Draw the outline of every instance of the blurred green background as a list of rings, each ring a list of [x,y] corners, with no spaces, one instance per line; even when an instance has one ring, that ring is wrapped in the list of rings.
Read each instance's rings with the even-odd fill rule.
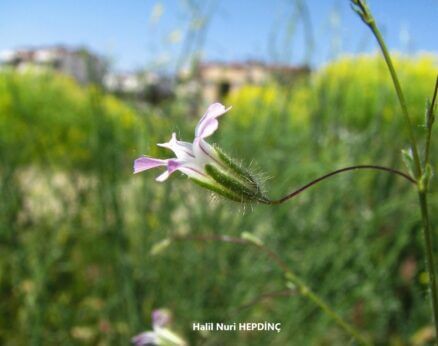
[[[359,329],[384,343],[403,344],[426,333],[431,323],[416,195],[405,180],[379,172],[352,172],[331,179],[277,208],[263,205],[242,206],[220,199],[212,199],[210,194],[178,175],[161,185],[153,180],[155,172],[132,176],[132,162],[141,152],[164,157],[169,154],[154,144],[167,140],[171,131],[177,131],[184,139],[190,139],[199,116],[189,113],[187,103],[177,100],[142,110],[91,87],[80,87],[68,77],[51,74],[5,72],[0,73],[1,204],[0,213],[0,339],[4,345],[39,344],[124,344],[132,335],[150,328],[150,311],[164,306],[174,313],[174,329],[192,343],[208,345],[237,344],[247,345],[284,344],[293,339],[298,344],[345,344],[349,339],[311,303],[299,296],[269,298],[245,307],[263,293],[285,289],[282,273],[265,257],[251,249],[224,243],[176,242],[156,256],[150,254],[151,247],[166,236],[220,234],[239,236],[244,231],[253,233],[277,253],[337,311]],[[375,163],[404,170],[399,149],[406,146],[403,124],[385,65],[378,56],[359,56],[335,61],[288,88],[273,82],[265,86],[248,86],[229,96],[225,103],[234,107],[223,119],[214,141],[267,176],[266,187],[271,196],[279,196],[326,172],[346,165]],[[409,104],[417,123],[421,123],[424,103],[438,70],[434,56],[396,59]],[[192,321],[281,321],[282,333],[202,333],[190,331]],[[433,222],[437,223],[437,196],[431,195]]]
[[[48,71],[1,69],[0,80],[0,345],[123,345],[140,332],[151,329],[151,311],[165,307],[173,313],[172,330],[194,345],[347,345],[352,340],[311,302],[298,295],[274,294],[285,291],[287,280],[268,258],[251,247],[214,242],[185,241],[172,243],[157,254],[150,254],[155,244],[171,236],[224,235],[240,237],[243,231],[251,233],[279,255],[306,283],[357,329],[383,345],[425,345],[431,342],[432,328],[417,194],[405,180],[383,172],[361,171],[340,174],[281,206],[241,205],[215,197],[177,173],[163,185],[154,181],[157,171],[132,175],[133,160],[142,154],[165,158],[172,155],[154,144],[167,141],[173,131],[189,142],[205,105],[186,97],[175,97],[153,105],[111,95],[96,85],[80,86],[71,77]],[[220,101],[234,108],[220,119],[220,129],[211,140],[265,177],[265,188],[274,199],[334,169],[357,164],[377,164],[405,171],[400,152],[408,143],[403,120],[386,66],[379,55],[366,54],[338,57],[289,84],[274,78],[263,85],[246,85]],[[415,56],[396,55],[396,65],[419,138],[424,135],[423,121],[426,99],[430,97],[438,69],[437,56],[427,53]],[[282,332],[192,332],[192,322],[260,322],[281,322]],[[438,230],[438,198],[435,178],[430,199],[433,228]],[[432,162],[437,162],[438,141],[432,140]]]

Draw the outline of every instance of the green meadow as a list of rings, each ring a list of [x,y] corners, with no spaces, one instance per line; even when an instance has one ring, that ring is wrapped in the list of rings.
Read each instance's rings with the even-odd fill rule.
[[[241,204],[215,196],[177,172],[165,183],[155,182],[158,170],[132,175],[133,160],[143,154],[165,158],[173,155],[155,144],[168,141],[172,132],[187,141],[193,140],[194,128],[207,106],[176,98],[154,106],[138,107],[135,103],[108,95],[96,86],[80,87],[70,78],[53,73],[1,71],[0,80],[0,345],[126,345],[135,334],[151,329],[151,311],[167,307],[173,314],[172,330],[192,345],[290,345],[351,345],[351,337],[294,288],[272,260],[252,246],[197,239],[207,236],[240,237],[247,232],[273,251],[345,320],[380,345],[426,345],[433,333],[423,241],[417,195],[406,180],[382,171],[353,171],[331,178],[281,205]],[[220,101],[233,109],[221,118],[218,132],[209,140],[258,173],[269,196],[276,199],[324,174],[342,167],[360,164],[376,164],[406,171],[400,149],[409,147],[401,111],[384,61],[377,54],[342,57],[289,84],[274,80],[263,86],[246,86]],[[423,138],[425,102],[432,92],[438,69],[436,56],[424,55],[413,57],[396,56],[396,65],[418,136]],[[281,332],[193,332],[192,322],[281,322]],[[438,228],[437,179],[431,183],[430,212],[435,233]],[[438,162],[438,141],[432,139],[431,162]]]

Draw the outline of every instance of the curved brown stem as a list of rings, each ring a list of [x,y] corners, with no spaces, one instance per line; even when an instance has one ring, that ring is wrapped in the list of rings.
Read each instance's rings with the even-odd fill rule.
[[[374,165],[354,165],[356,166],[351,166],[339,169],[322,176],[314,180],[299,188],[285,196],[277,200],[270,200],[267,202],[262,202],[262,203],[274,205],[276,204],[280,204],[296,196],[307,189],[316,184],[330,177],[344,172],[361,169],[371,169],[383,171],[397,175],[402,177],[414,184],[416,184],[416,180],[407,174],[402,172],[395,169],[390,168],[382,166]]]

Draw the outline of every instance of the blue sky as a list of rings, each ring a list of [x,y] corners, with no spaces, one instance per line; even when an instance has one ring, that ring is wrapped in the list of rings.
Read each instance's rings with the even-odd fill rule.
[[[26,46],[61,44],[73,46],[84,45],[101,54],[109,56],[118,70],[130,70],[154,65],[158,62],[173,65],[181,53],[189,17],[187,8],[182,0],[118,0],[80,0],[70,1],[48,0],[0,0],[0,50]],[[314,46],[311,54],[306,58],[306,47],[301,17],[298,22],[296,31],[291,40],[287,40],[287,28],[294,11],[294,0],[217,0],[212,7],[212,15],[203,48],[203,56],[207,60],[241,61],[251,59],[292,63],[301,63],[310,58],[310,64],[320,65],[341,52],[352,53],[375,50],[376,46],[368,30],[351,10],[347,0],[305,0],[310,14]],[[391,49],[406,52],[432,51],[438,54],[438,0],[368,0],[383,31]],[[154,23],[150,14],[159,12],[160,7],[162,14]]]

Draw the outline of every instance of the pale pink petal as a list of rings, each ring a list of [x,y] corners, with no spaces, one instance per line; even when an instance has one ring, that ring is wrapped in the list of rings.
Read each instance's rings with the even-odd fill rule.
[[[166,169],[166,171],[159,175],[155,180],[158,182],[163,182],[167,180],[170,175],[170,174]]]
[[[156,178],[156,181],[161,182],[163,182],[168,179],[171,174],[180,168],[181,164],[182,163],[176,160],[170,159],[168,160],[167,161],[167,170]]]
[[[222,104],[218,103],[213,103],[215,104],[210,105],[196,127],[195,132],[195,137],[200,138],[205,138],[211,135],[216,131],[218,127],[218,123],[217,118],[227,112],[231,107],[226,108]]]
[[[200,167],[204,167],[207,163],[211,163],[213,162],[219,164],[217,165],[221,165],[221,163],[215,150],[211,145],[204,140],[200,138],[195,138],[194,142],[193,143],[193,151],[195,155],[196,160],[196,164],[200,166]]]
[[[134,161],[134,174],[137,173],[157,167],[162,166],[166,166],[167,164],[167,160],[156,159],[154,158],[144,156],[139,158]]]
[[[178,170],[182,173],[191,178],[196,178],[194,179],[205,181],[210,179],[205,172],[204,168],[196,162],[192,160],[188,161],[180,160],[174,160],[172,159],[168,161],[168,167],[167,171],[168,175],[163,174],[163,179],[167,179],[168,176],[177,170]]]
[[[187,142],[182,141],[178,141],[175,133],[172,133],[172,136],[169,142],[156,144],[159,146],[172,150],[175,154],[177,158],[182,159],[194,158],[194,156],[192,148],[192,144]]]
[[[206,173],[193,166],[185,165],[186,166],[181,166],[178,170],[182,172],[184,174],[191,178],[193,178],[197,180],[204,181],[210,180],[209,176],[206,175]]]
[[[162,328],[169,324],[171,320],[171,315],[169,311],[165,309],[157,309],[152,312],[152,323],[154,327],[160,327]]]
[[[135,336],[131,339],[132,343],[136,346],[155,345],[158,343],[158,337],[155,332],[149,331],[151,332],[144,332],[136,336]]]
[[[170,159],[169,161],[168,159],[167,169],[168,167],[169,174],[171,174],[179,168],[184,162],[181,160],[176,160]]]

